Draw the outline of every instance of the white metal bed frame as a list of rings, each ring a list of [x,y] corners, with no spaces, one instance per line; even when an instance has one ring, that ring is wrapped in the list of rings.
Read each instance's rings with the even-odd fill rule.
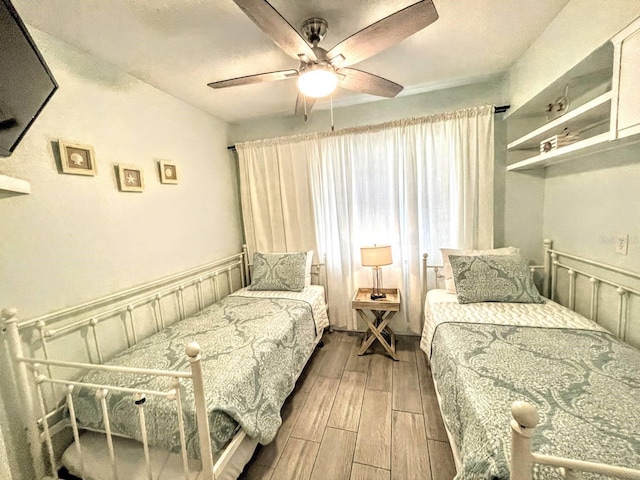
[[[598,323],[600,288],[603,284],[614,289],[619,298],[617,307],[618,317],[614,334],[624,342],[628,332],[630,296],[640,297],[640,290],[615,282],[576,267],[572,263],[586,265],[617,274],[629,279],[640,280],[640,274],[576,255],[552,249],[552,241],[547,239],[544,242],[544,264],[531,266],[532,275],[541,269],[543,273],[543,282],[542,293],[546,297],[556,301],[559,270],[565,270],[569,280],[567,307],[575,311],[577,277],[582,276],[586,278],[591,286],[588,318]],[[538,412],[534,406],[525,402],[515,402],[512,407],[511,438],[510,480],[532,480],[532,465],[536,463],[559,468],[562,475],[566,480],[576,480],[581,478],[580,471],[627,479],[640,480],[640,470],[611,465],[540,454],[531,451],[531,439],[539,420]],[[423,267],[422,271],[423,287],[422,307],[424,308],[429,279],[433,277],[437,289],[444,276],[439,272],[445,267],[428,265],[428,253],[423,255]],[[450,442],[457,470],[461,464],[460,452],[446,424],[445,428]],[[441,403],[436,381],[433,379],[439,404]],[[571,260],[572,264],[565,263],[562,259]]]
[[[110,391],[119,391],[133,394],[138,409],[147,479],[152,480],[144,407],[146,396],[159,396],[175,401],[178,413],[182,411],[182,400],[179,387],[180,382],[189,381],[193,382],[195,407],[200,451],[202,480],[215,480],[228,477],[223,471],[244,440],[250,440],[242,429],[238,432],[215,462],[212,452],[206,404],[200,346],[194,342],[186,346],[185,353],[190,364],[190,371],[160,370],[102,365],[104,356],[100,340],[100,323],[120,315],[126,341],[125,348],[137,343],[140,337],[135,324],[145,320],[153,325],[154,334],[166,326],[186,318],[186,291],[191,290],[195,311],[201,310],[250,282],[250,269],[245,245],[242,252],[218,261],[76,306],[20,322],[15,309],[3,309],[1,314],[6,330],[6,339],[13,362],[16,381],[25,412],[24,422],[27,432],[30,450],[37,480],[57,479],[60,466],[54,447],[54,436],[71,426],[77,452],[82,460],[80,435],[71,394],[75,387],[86,387],[95,389],[103,414],[107,448],[114,480],[119,479],[114,441],[115,434],[111,432],[106,398]],[[96,385],[78,382],[70,378],[54,378],[52,367],[75,370],[98,370],[159,376],[168,378],[168,389],[164,391],[134,389],[120,385]],[[89,363],[51,359],[50,347],[54,338],[83,330],[87,335],[85,348]],[[184,478],[189,479],[190,472],[187,458],[183,416],[178,414],[178,428],[181,444],[181,455]],[[34,348],[36,340],[26,341],[21,337],[35,333],[40,344],[40,356],[25,354],[24,345]],[[177,312],[177,319],[167,320],[163,299],[174,297],[173,305]],[[314,264],[311,272],[315,282],[324,285],[320,265]],[[144,306],[151,306],[152,318],[138,318],[133,314]],[[204,286],[210,282],[211,298],[207,301]],[[243,451],[243,466],[251,457]],[[314,344],[319,344],[323,332],[319,331]],[[62,418],[66,406],[70,418]],[[227,285],[220,284],[223,276]],[[234,280],[241,284],[235,289]],[[45,443],[46,455],[41,446]],[[67,404],[59,404],[64,399]]]

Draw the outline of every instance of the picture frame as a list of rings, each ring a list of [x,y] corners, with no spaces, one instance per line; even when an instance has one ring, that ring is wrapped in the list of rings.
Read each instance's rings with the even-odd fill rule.
[[[124,192],[144,192],[144,178],[142,169],[136,166],[123,164],[118,164],[117,166],[119,189]]]
[[[178,176],[177,167],[176,163],[171,161],[165,160],[159,160],[158,163],[160,175],[160,182],[163,184],[178,184]]]
[[[62,173],[78,175],[93,176],[97,175],[97,166],[95,158],[95,154],[92,146],[70,142],[63,140],[58,140]]]

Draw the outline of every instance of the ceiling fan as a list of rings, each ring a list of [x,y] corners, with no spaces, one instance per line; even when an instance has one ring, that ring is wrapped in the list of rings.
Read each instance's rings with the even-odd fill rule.
[[[338,86],[354,91],[391,98],[396,96],[404,86],[373,74],[349,67],[386,49],[426,27],[438,19],[438,14],[432,0],[419,1],[380,20],[359,31],[341,42],[328,51],[318,45],[327,32],[328,22],[321,18],[309,18],[303,22],[300,35],[266,0],[233,0],[254,23],[269,36],[286,53],[300,62],[298,69],[293,69],[257,74],[213,82],[207,85],[213,88],[223,88],[293,78],[297,78],[299,91],[295,109],[296,115],[304,114],[305,121],[317,98],[329,95]]]

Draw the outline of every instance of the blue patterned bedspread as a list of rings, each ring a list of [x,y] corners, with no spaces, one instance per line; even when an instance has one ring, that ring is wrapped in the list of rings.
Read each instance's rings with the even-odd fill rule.
[[[640,469],[640,352],[607,333],[583,330],[461,323],[446,323],[438,326],[435,333],[431,361],[433,372],[441,397],[441,407],[445,421],[456,441],[463,463],[456,479],[509,479],[508,460],[510,456],[510,407],[515,400],[525,400],[536,406],[541,418],[532,440],[534,452],[612,464]],[[560,478],[558,470],[548,467],[534,466],[534,479]],[[587,479],[598,476],[584,474]]]
[[[146,339],[116,356],[107,364],[154,369],[189,371],[190,367],[185,355],[185,345],[197,341],[201,347],[212,444],[214,450],[221,449],[232,438],[239,424],[248,435],[265,444],[272,440],[281,424],[280,408],[293,388],[298,374],[312,352],[316,331],[311,308],[305,301],[276,298],[255,298],[230,296],[197,314]],[[149,395],[144,406],[150,444],[176,452],[180,449],[176,402]],[[107,397],[112,433],[142,440],[137,408],[131,394],[112,391]],[[165,391],[170,388],[170,378],[92,371],[82,378],[83,382]],[[82,427],[100,431],[104,429],[100,406],[95,397],[95,389],[76,388],[73,395],[77,418]],[[193,457],[199,456],[192,383],[187,379],[180,381],[188,452]]]

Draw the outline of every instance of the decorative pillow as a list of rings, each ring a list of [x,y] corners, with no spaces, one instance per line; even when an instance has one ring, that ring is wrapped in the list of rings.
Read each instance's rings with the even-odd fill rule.
[[[311,250],[306,252],[305,276],[305,287],[311,285],[311,273],[313,261],[314,252],[315,251]]]
[[[297,253],[263,253],[255,252],[253,258],[252,281],[248,289],[253,290],[302,291],[305,285],[305,274],[307,259],[307,252]]]
[[[456,293],[451,266],[449,260],[449,254],[456,255],[474,256],[483,255],[503,255],[520,254],[519,249],[515,247],[501,247],[503,248],[479,250],[467,250],[440,248],[443,260],[445,283],[446,290],[450,293]]]
[[[530,273],[528,260],[518,254],[515,255],[491,255],[465,256],[449,255],[459,304],[483,302],[536,303],[545,303],[545,300],[541,297],[534,284]]]

